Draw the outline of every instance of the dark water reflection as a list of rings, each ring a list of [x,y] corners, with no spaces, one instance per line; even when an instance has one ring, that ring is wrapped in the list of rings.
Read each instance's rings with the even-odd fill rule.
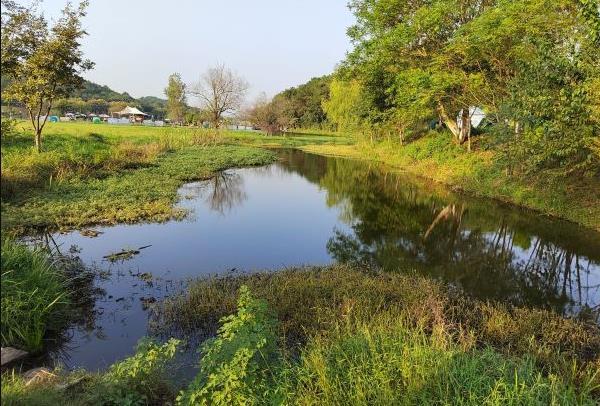
[[[388,171],[377,165],[349,160],[323,157],[292,150],[280,150],[280,162],[266,167],[229,170],[209,181],[185,185],[181,190],[181,207],[192,212],[186,220],[154,224],[123,225],[97,228],[102,234],[95,238],[84,237],[78,232],[53,236],[61,247],[77,246],[83,261],[102,270],[104,276],[97,284],[106,294],[96,303],[97,313],[94,326],[74,327],[68,349],[58,358],[70,367],[102,368],[131,353],[138,339],[147,334],[149,303],[171,295],[181,289],[188,278],[209,274],[277,268],[306,264],[325,264],[336,261],[372,264],[390,271],[412,270],[452,283],[477,297],[551,309],[562,314],[596,317],[600,304],[600,234],[566,222],[554,220],[488,200],[469,198],[428,182]],[[102,257],[110,253],[150,245],[128,260],[111,262]]]

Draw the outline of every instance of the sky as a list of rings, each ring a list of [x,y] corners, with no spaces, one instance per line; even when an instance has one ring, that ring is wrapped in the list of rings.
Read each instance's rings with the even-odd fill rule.
[[[179,72],[186,83],[197,82],[204,71],[211,66],[222,63],[246,79],[250,83],[249,97],[255,97],[262,92],[271,96],[286,88],[303,83],[313,77],[331,73],[350,48],[345,29],[353,23],[353,17],[346,6],[346,0],[144,0],[91,0],[83,25],[89,34],[82,42],[84,54],[96,64],[94,70],[85,74],[86,79],[110,87],[118,92],[126,91],[135,97],[151,95],[161,97],[169,75],[174,72]],[[39,7],[49,19],[56,19],[67,0],[44,0]]]

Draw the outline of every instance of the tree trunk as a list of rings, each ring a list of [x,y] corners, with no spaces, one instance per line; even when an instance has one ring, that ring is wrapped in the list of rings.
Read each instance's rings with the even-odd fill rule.
[[[37,152],[40,153],[41,151],[41,142],[42,144],[41,137],[41,129],[36,129],[35,134],[35,147]]]
[[[463,144],[465,141],[470,140],[471,124],[470,119],[469,108],[467,107],[462,109],[460,118],[461,122],[459,137],[460,144]]]
[[[454,138],[459,139],[460,135],[460,130],[455,120],[451,119],[450,118],[447,113],[442,103],[438,103],[438,108],[441,120],[451,132],[453,134]]]

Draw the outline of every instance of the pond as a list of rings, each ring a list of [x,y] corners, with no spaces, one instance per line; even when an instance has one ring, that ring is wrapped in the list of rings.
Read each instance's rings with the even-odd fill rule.
[[[97,283],[104,293],[97,299],[94,325],[73,327],[67,344],[51,356],[69,368],[101,369],[132,353],[137,340],[148,333],[148,305],[182,289],[189,278],[207,275],[330,263],[337,261],[374,265],[391,272],[415,271],[452,284],[476,297],[550,309],[565,315],[584,314],[597,320],[600,303],[600,233],[491,200],[474,198],[453,192],[444,187],[371,163],[314,155],[295,150],[278,150],[280,161],[265,167],[226,170],[209,181],[187,184],[180,189],[180,205],[191,213],[185,220],[94,228],[101,233],[97,237],[84,236],[78,231],[51,236],[61,250],[76,252],[87,265],[97,268],[101,275]]]

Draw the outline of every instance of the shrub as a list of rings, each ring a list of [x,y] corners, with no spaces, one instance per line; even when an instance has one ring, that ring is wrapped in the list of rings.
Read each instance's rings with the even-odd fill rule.
[[[274,319],[268,309],[266,302],[252,298],[246,285],[239,288],[238,310],[236,314],[224,317],[221,321],[222,325],[216,338],[208,340],[202,345],[202,356],[199,374],[189,387],[178,396],[177,403],[184,405],[211,405],[254,404],[257,399],[266,399],[269,388],[269,382],[272,382],[273,371],[278,359],[276,344],[276,331]]]

